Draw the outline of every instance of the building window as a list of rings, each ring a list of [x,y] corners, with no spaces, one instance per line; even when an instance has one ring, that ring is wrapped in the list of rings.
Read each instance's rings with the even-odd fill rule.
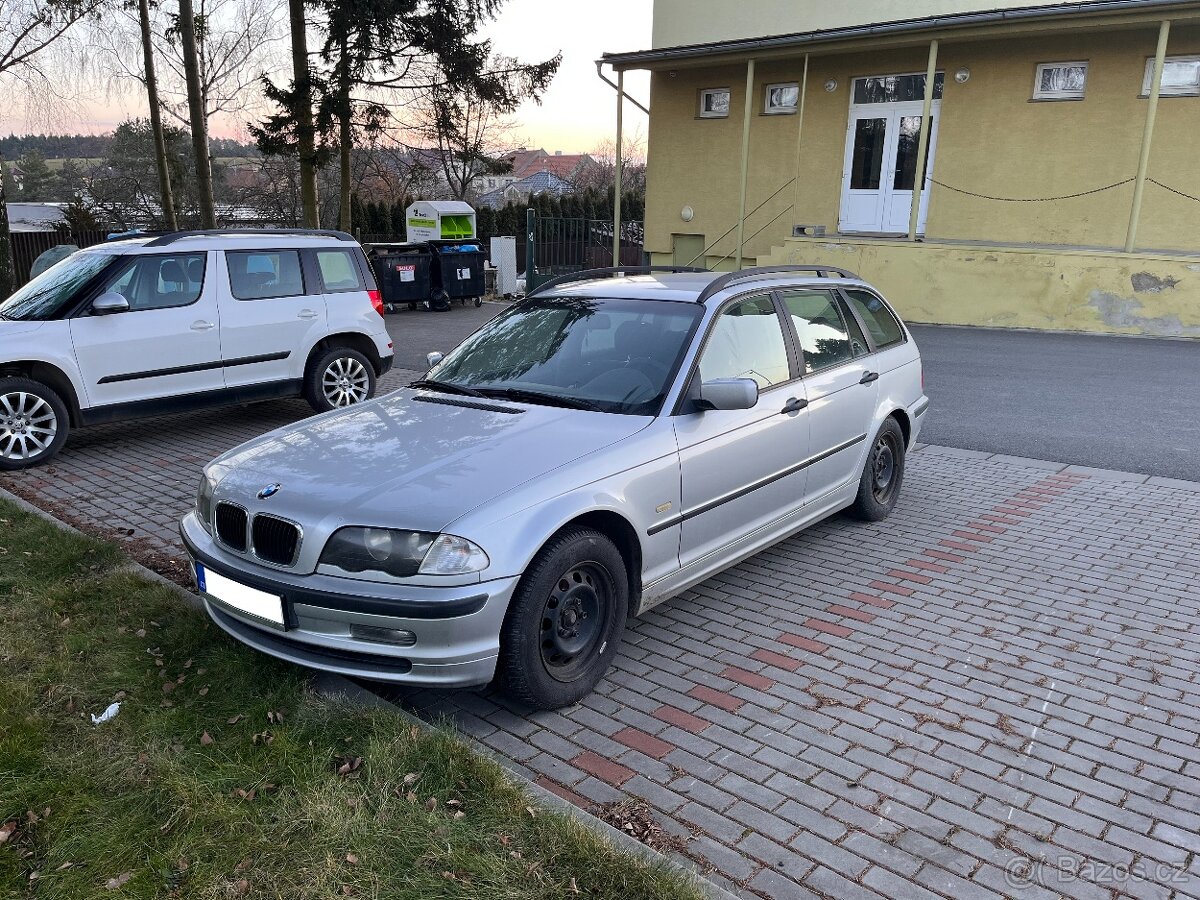
[[[718,88],[716,89],[704,89],[700,91],[699,115],[703,118],[721,118],[728,117],[730,106],[730,88]]]
[[[926,75],[922,73],[912,74],[856,78],[854,82],[852,103],[856,105],[881,103],[921,101],[924,97],[926,85]],[[944,73],[938,71],[935,75],[933,94],[934,101],[943,99],[944,81]]]
[[[1065,100],[1084,99],[1088,68],[1087,62],[1057,62],[1037,65],[1033,100]]]
[[[796,112],[799,99],[799,87],[797,83],[767,84],[765,91],[765,97],[764,114],[770,115],[783,114],[790,114]]]
[[[1164,96],[1191,96],[1200,95],[1200,56],[1168,56],[1165,60],[1160,92]],[[1142,96],[1149,96],[1154,72],[1154,58],[1148,58],[1146,62]]]

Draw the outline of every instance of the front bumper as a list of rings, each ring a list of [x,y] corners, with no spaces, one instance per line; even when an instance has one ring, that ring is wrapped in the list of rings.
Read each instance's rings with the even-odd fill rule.
[[[207,593],[203,594],[207,611],[216,624],[238,640],[269,655],[304,666],[374,680],[423,686],[464,687],[485,684],[493,680],[499,648],[499,632],[518,578],[508,578],[448,588],[380,584],[319,574],[301,575],[262,568],[221,550],[192,513],[181,522],[180,533],[193,562],[234,581],[283,598],[285,627],[279,628],[231,607]],[[411,632],[417,640],[410,646],[401,646],[351,635],[352,625],[361,633]]]

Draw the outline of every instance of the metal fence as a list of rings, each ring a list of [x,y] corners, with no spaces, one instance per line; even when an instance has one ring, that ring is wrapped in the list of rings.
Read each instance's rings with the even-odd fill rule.
[[[545,218],[534,215],[530,217],[528,232],[533,244],[532,261],[535,270],[529,283],[586,269],[607,267],[613,265],[614,223],[610,220],[599,220],[579,218]],[[622,222],[620,236],[619,265],[635,266],[644,264],[644,227],[642,222]],[[537,284],[527,283],[530,290]]]
[[[82,230],[76,231],[62,230],[31,232],[11,232],[10,237],[15,276],[14,289],[22,286],[30,280],[30,271],[36,259],[44,252],[56,246],[71,245],[81,248],[92,246],[104,242],[108,232],[96,230]]]

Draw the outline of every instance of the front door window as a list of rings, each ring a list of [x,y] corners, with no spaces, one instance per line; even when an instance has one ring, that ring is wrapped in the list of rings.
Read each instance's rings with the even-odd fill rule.
[[[917,160],[923,108],[924,74],[856,78],[852,95],[839,228],[842,232],[907,233],[913,194],[917,179]],[[926,164],[926,178],[932,169],[936,146],[936,136],[943,76],[939,73],[935,82],[932,122]],[[918,231],[923,233],[928,209],[929,193],[923,189]]]

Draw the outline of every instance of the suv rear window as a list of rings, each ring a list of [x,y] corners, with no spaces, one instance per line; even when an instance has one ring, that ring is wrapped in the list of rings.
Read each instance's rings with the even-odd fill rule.
[[[846,295],[854,310],[859,314],[878,349],[904,342],[905,338],[900,324],[881,299],[868,292],[860,290],[847,290]]]
[[[327,292],[359,291],[364,289],[358,267],[349,250],[316,250],[315,255],[326,293]]]
[[[255,250],[251,251],[226,251],[226,257],[232,295],[239,300],[251,300],[297,296],[305,294],[299,250]]]

